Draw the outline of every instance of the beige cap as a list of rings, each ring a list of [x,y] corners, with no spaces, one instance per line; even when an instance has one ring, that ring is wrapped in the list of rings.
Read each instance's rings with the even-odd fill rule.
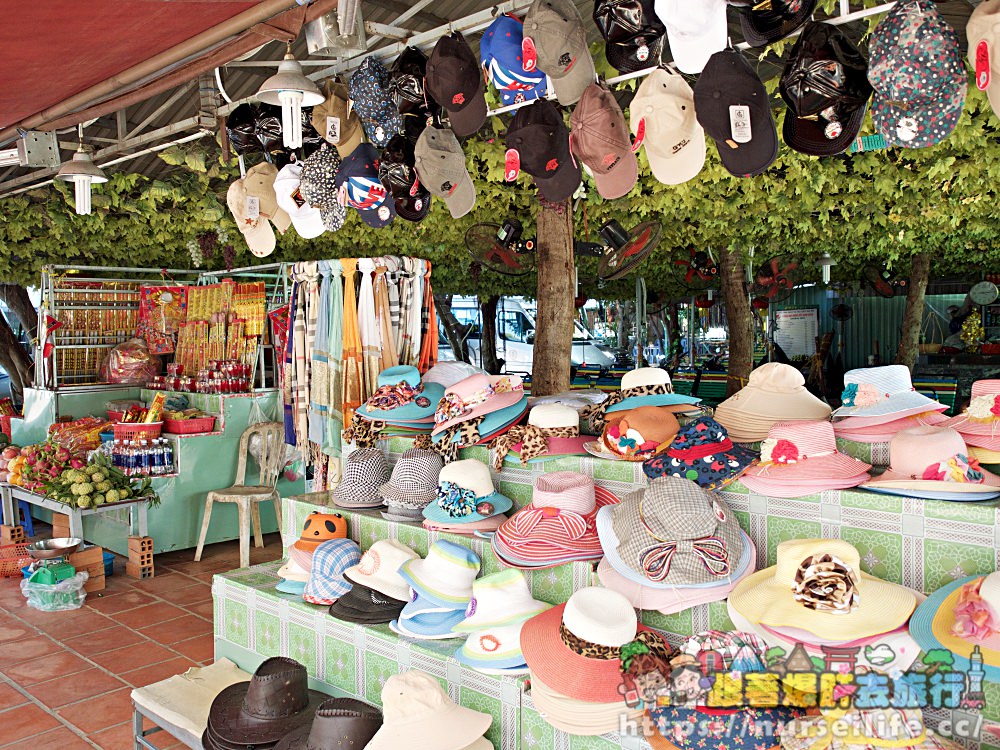
[[[278,207],[274,186],[274,182],[278,172],[275,166],[265,162],[252,167],[242,179],[237,180],[231,185],[227,194],[227,203],[241,232],[244,236],[251,252],[257,257],[265,257],[275,251],[276,239],[268,220],[283,234],[291,224],[291,219],[285,211]],[[248,217],[247,205],[250,198],[256,198],[258,202],[258,216],[252,219]]]
[[[444,201],[453,218],[459,218],[472,211],[476,200],[476,191],[466,165],[465,154],[454,133],[451,129],[428,126],[421,134],[415,146],[415,169],[421,182],[431,193]]]
[[[641,129],[644,133],[642,141],[653,176],[663,184],[672,185],[681,184],[694,178],[701,170],[705,161],[706,144],[704,130],[696,119],[693,91],[683,78],[659,67],[643,81],[629,107],[630,127],[632,133],[638,135]]]
[[[326,98],[324,102],[313,107],[311,118],[312,125],[322,137],[337,148],[342,159],[348,156],[363,140],[363,129],[361,121],[350,105],[349,89],[347,85],[330,80],[325,81],[323,92]]]

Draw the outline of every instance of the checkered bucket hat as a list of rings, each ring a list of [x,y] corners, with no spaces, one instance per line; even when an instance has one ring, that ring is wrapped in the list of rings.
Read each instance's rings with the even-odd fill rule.
[[[313,564],[308,582],[303,593],[303,599],[310,603],[330,606],[341,596],[348,592],[353,585],[343,577],[344,571],[360,562],[362,554],[357,543],[348,539],[334,539],[323,543],[316,550],[313,557]]]
[[[436,498],[439,475],[443,466],[443,460],[440,454],[431,450],[411,448],[401,455],[393,469],[391,479],[379,488],[380,495],[388,506],[415,509],[422,509]]]
[[[334,502],[340,507],[351,508],[378,507],[382,502],[379,492],[380,488],[390,480],[389,467],[384,453],[378,448],[357,449],[349,455],[344,472],[344,477],[335,489],[333,495]]]

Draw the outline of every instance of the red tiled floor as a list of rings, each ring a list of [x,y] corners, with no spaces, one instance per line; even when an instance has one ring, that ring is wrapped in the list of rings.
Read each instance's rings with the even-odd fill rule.
[[[76,612],[65,612],[43,613],[49,616],[45,619],[31,623],[41,630],[49,634],[55,634],[59,636],[63,636],[68,633],[92,633],[115,625],[115,621],[96,611],[87,608],[83,608]]]
[[[90,736],[90,740],[106,750],[123,750],[133,747],[133,733],[131,721],[99,732]]]
[[[143,637],[130,628],[115,625],[109,628],[90,634],[79,636],[65,641],[65,646],[86,657],[90,657],[97,654],[119,648],[143,642]]]
[[[33,750],[92,750],[93,746],[66,728],[58,728],[33,737],[29,741],[25,740],[25,746]],[[129,746],[121,746],[123,750]]]
[[[154,594],[170,601],[170,596],[169,592],[191,585],[196,582],[192,577],[186,575],[175,573],[169,573],[165,575],[161,574],[157,575],[153,578],[140,581],[135,584],[135,589],[142,592]]]
[[[186,614],[179,618],[141,629],[140,632],[155,642],[169,645],[201,635],[212,633],[213,625],[202,618]]]
[[[5,618],[0,624],[0,643],[4,643],[15,640],[21,640],[32,633],[31,629],[26,625],[18,621],[11,618]]]
[[[198,582],[193,585],[178,589],[170,592],[166,596],[170,602],[176,605],[182,606],[211,600],[211,587],[201,582]]]
[[[117,674],[137,669],[171,659],[176,658],[176,654],[159,645],[143,639],[143,642],[93,656],[91,660],[108,671]]]
[[[47,707],[56,708],[85,699],[100,695],[126,686],[122,681],[100,669],[94,668],[68,677],[60,677],[30,686],[28,692]]]
[[[58,652],[22,663],[5,669],[6,676],[24,687],[49,680],[56,676],[72,675],[92,668],[91,664],[77,655],[60,648]]]
[[[81,701],[64,707],[58,710],[58,715],[64,720],[69,722],[88,735],[130,720],[132,716],[132,710],[130,698],[131,688],[126,688]]]
[[[113,617],[118,624],[131,628],[142,628],[178,618],[187,613],[182,609],[163,601],[156,602],[117,614]]]
[[[17,640],[16,646],[7,644],[0,648],[0,671],[4,671],[7,666],[38,658],[61,651],[61,647],[57,642],[50,638],[33,631],[33,636]]]
[[[184,672],[192,666],[198,666],[193,661],[180,657],[168,661],[121,674],[120,677],[134,687],[142,687]]]
[[[96,598],[88,596],[87,605],[91,608],[110,616],[117,622],[118,618],[113,616],[117,613],[132,609],[157,601],[151,596],[138,591],[128,590],[127,591],[113,592],[102,597]]]
[[[0,711],[26,703],[29,699],[15,688],[5,684],[0,684]]]
[[[0,715],[0,724],[3,728],[3,741],[12,743],[54,728],[60,724],[56,718],[38,706],[32,704],[8,710]]]
[[[214,636],[212,633],[191,639],[172,644],[170,648],[184,656],[198,662],[209,662],[213,660],[214,654]]]
[[[214,606],[212,600],[187,607],[190,612],[205,618],[210,621],[212,621],[214,617]]]

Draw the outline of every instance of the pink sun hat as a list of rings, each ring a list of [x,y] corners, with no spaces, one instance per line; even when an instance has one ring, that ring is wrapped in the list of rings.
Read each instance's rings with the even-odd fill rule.
[[[931,411],[914,416],[910,416],[885,422],[879,417],[848,417],[833,423],[833,427],[836,437],[854,442],[871,444],[890,441],[893,435],[904,429],[923,426],[947,426],[949,418],[938,411]]]
[[[853,486],[863,481],[872,466],[841,453],[837,449],[833,425],[827,421],[799,422],[780,422],[772,425],[765,440],[761,444],[761,457],[741,476],[744,483],[753,490],[752,483],[757,479],[767,480],[767,484],[787,485],[789,491],[804,490],[801,494],[809,494],[817,489],[815,482],[823,483],[834,489],[848,479],[861,478]],[[811,481],[808,485],[802,484],[803,480]]]
[[[1000,379],[975,381],[972,385],[970,403],[963,413],[946,421],[942,426],[949,427],[959,432],[967,443],[992,450],[1000,450]]]
[[[422,524],[425,529],[444,533],[460,534],[465,536],[495,532],[508,518],[507,514],[501,513],[482,520],[463,524],[453,524],[445,522],[424,519]]]
[[[841,490],[855,488],[870,480],[871,476],[867,473],[863,473],[856,476],[836,481],[802,481],[791,484],[771,480],[764,478],[743,476],[740,480],[752,493],[771,497],[793,499],[807,496],[830,490]]]
[[[989,492],[991,488],[1000,487],[1000,477],[980,467],[977,461],[968,459],[968,447],[960,434],[953,429],[945,427],[926,426],[900,431],[890,441],[890,466],[885,472],[861,486],[895,491],[916,490],[926,490],[956,494]]]
[[[518,403],[524,395],[522,379],[514,375],[493,376],[485,374],[474,374],[446,389],[437,406],[434,416],[435,425],[431,434],[438,434],[453,425],[495,412]]]

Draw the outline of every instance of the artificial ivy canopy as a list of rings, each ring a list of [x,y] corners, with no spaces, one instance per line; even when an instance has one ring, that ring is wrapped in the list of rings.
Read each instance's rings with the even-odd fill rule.
[[[935,259],[934,275],[963,274],[977,276],[1000,260],[1000,223],[994,218],[1000,198],[1000,126],[986,99],[970,80],[968,99],[958,127],[943,143],[927,149],[891,149],[822,158],[807,157],[783,146],[777,162],[762,177],[735,179],[722,167],[711,141],[704,171],[692,181],[679,186],[666,186],[652,178],[643,152],[639,153],[640,180],[626,198],[603,202],[587,177],[587,198],[576,203],[574,223],[577,238],[595,241],[601,223],[615,217],[626,227],[654,218],[663,224],[663,240],[641,269],[649,290],[662,298],[685,296],[674,279],[674,258],[687,257],[689,248],[757,247],[757,257],[788,252],[808,263],[827,252],[838,262],[832,279],[854,280],[859,265],[873,260],[892,265],[928,250]],[[0,278],[28,285],[37,283],[42,265],[56,263],[187,268],[193,265],[187,245],[200,234],[224,228],[237,251],[236,264],[389,254],[421,256],[432,261],[435,292],[470,294],[536,294],[536,276],[505,277],[474,267],[462,241],[469,226],[516,215],[524,223],[526,236],[532,236],[538,207],[531,178],[523,174],[515,184],[504,183],[503,131],[509,121],[493,117],[480,134],[463,144],[478,195],[475,210],[456,221],[438,199],[422,224],[398,220],[383,230],[370,229],[351,211],[342,230],[305,241],[291,229],[279,239],[276,253],[260,262],[249,253],[225,204],[227,185],[239,175],[236,162],[206,140],[159,154],[173,169],[159,180],[119,171],[93,192],[93,215],[76,216],[69,187],[59,183],[0,200]],[[592,296],[627,298],[635,292],[631,278],[597,289],[595,259],[580,260],[581,291]],[[779,124],[785,108],[775,96],[773,105]],[[219,252],[204,267],[223,268]],[[875,133],[869,117],[861,135]],[[767,85],[773,94],[776,78]]]

